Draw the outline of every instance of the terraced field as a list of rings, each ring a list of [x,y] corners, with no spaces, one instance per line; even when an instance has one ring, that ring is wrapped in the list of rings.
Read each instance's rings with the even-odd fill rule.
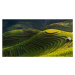
[[[48,29],[40,32],[36,35],[35,35],[27,40],[19,43],[12,46],[7,47],[3,48],[3,56],[11,57],[9,56],[13,57],[11,56],[15,57],[14,56],[20,57],[18,56],[23,57],[23,56],[26,57],[24,56],[31,57],[29,56],[40,57],[60,57],[58,56],[63,57],[72,57],[73,55],[73,33],[59,30],[55,29]],[[68,37],[71,37],[72,39],[72,41],[68,42],[67,43],[65,39]]]
[[[32,28],[28,29],[24,29],[12,30],[4,33],[3,36],[3,47],[8,47],[14,45],[15,45],[24,41],[25,41],[31,37],[35,35],[39,32],[40,32],[40,30],[34,29],[30,29]],[[32,33],[31,34],[31,32],[32,32]]]
[[[41,28],[41,30],[52,29],[56,29],[65,31],[69,32],[73,32],[73,21],[65,21],[63,22],[53,23],[49,25],[47,25]]]

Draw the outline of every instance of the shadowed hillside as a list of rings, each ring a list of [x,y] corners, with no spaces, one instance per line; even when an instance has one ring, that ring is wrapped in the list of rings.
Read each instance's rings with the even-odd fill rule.
[[[40,29],[40,28],[49,24],[60,22],[66,21],[66,19],[62,20],[60,19],[56,20],[58,19],[54,20],[46,19],[47,20],[43,19],[31,19],[25,20],[19,19],[21,20],[17,19],[16,20],[14,19],[3,19],[3,32],[4,32],[16,29],[21,29],[26,28],[24,29],[31,28]]]
[[[31,29],[21,29],[9,31],[4,33],[3,36],[3,47],[11,46],[22,42],[30,38],[40,32],[40,30],[29,28]]]
[[[56,29],[65,31],[69,32],[73,32],[73,21],[71,20],[72,21],[67,21],[55,23],[48,25],[45,26],[41,28],[41,30],[52,29]]]

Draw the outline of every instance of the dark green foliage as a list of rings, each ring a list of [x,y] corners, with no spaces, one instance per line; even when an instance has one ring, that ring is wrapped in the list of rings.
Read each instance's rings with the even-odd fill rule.
[[[69,32],[73,32],[73,21],[65,21],[63,22],[55,23],[48,25],[45,26],[41,28],[41,30],[52,29],[56,29],[65,31]]]
[[[35,35],[40,32],[40,30],[34,29],[33,29],[29,28],[31,29],[26,29],[14,30],[6,32],[3,34],[3,47],[11,46],[22,42],[25,41]],[[11,44],[10,45],[10,43],[11,43]]]

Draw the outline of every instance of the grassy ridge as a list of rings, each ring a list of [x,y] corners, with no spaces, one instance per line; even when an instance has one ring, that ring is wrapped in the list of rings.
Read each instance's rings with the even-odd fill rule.
[[[22,42],[30,38],[40,32],[40,30],[30,28],[28,29],[21,29],[9,31],[4,33],[3,36],[3,47],[11,46]]]
[[[36,35],[32,37],[28,40],[15,45],[10,47],[6,48],[3,49],[3,56],[72,56],[72,51],[73,53],[72,49],[72,46],[73,42],[72,41],[68,42],[65,41],[66,37],[71,37],[73,41],[73,34],[69,32],[59,30],[55,29],[47,29],[49,30],[42,31]],[[56,53],[53,53],[54,52]]]
[[[41,30],[52,29],[56,29],[65,31],[69,32],[73,32],[73,21],[65,21],[63,22],[55,23],[48,25],[45,26],[41,28]]]

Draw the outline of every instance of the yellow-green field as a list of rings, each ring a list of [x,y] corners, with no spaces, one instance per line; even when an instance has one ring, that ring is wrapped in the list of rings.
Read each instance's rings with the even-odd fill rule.
[[[3,56],[8,57],[16,57],[14,56],[20,57],[18,56],[23,57],[23,56],[26,57],[24,56],[31,57],[29,56],[38,57],[72,57],[73,55],[73,33],[64,31],[63,30],[53,29],[46,29],[48,30],[40,31],[35,35],[34,35],[28,39],[27,40],[23,40],[19,42],[18,43],[11,46],[7,46],[3,47]],[[67,42],[65,39],[68,37],[71,37],[72,39],[72,41]],[[22,30],[19,30],[21,31],[16,34],[11,31],[13,35],[14,33],[16,37],[17,34],[20,35],[19,33],[22,33]],[[12,43],[11,41],[10,44]],[[24,37],[26,37],[25,35]]]

